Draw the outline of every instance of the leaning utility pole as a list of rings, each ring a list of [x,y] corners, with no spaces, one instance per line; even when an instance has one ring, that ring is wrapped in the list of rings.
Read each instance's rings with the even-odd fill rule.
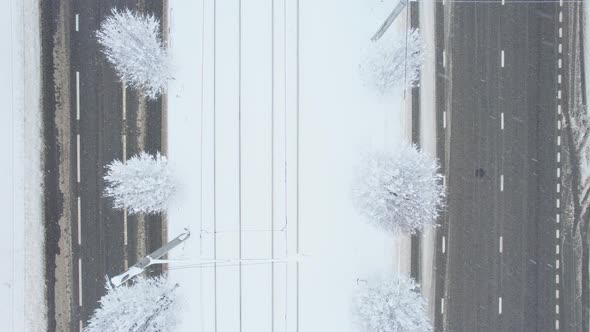
[[[372,36],[371,41],[376,41],[381,38],[394,21],[406,6],[409,0],[401,0],[384,22],[376,33]]]
[[[145,268],[151,265],[156,264],[163,263],[167,261],[158,260],[171,250],[183,242],[190,237],[190,231],[185,228],[185,232],[181,234],[161,247],[155,251],[146,256],[139,260],[136,264],[131,267],[125,272],[121,274],[110,279],[111,283],[115,286],[119,286],[126,282],[137,275],[143,272]]]

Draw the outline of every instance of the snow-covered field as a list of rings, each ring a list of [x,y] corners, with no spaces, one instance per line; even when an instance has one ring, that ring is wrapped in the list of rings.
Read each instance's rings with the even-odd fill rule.
[[[393,7],[394,1],[369,3],[365,1],[345,2],[334,0],[268,1],[219,1],[205,0],[193,1],[169,0],[169,39],[175,72],[168,94],[168,156],[181,187],[168,215],[170,239],[179,234],[184,227],[190,227],[193,235],[184,246],[171,253],[173,259],[186,259],[169,265],[171,278],[180,283],[184,298],[183,331],[354,331],[350,317],[351,295],[358,283],[374,272],[386,269],[408,271],[407,239],[395,240],[368,226],[353,208],[350,199],[350,183],[359,154],[366,149],[395,147],[408,133],[405,125],[409,119],[401,94],[387,98],[379,97],[361,85],[358,66],[362,59],[363,47]],[[220,261],[217,267],[197,265],[194,261],[205,259],[241,259],[241,263]],[[404,23],[402,17],[389,33],[401,33]]]
[[[0,250],[4,255],[3,271],[0,275],[0,295],[2,330],[9,331],[45,331],[46,325],[44,291],[44,272],[41,181],[40,154],[41,149],[40,72],[39,57],[40,53],[38,0],[11,0],[6,3],[0,17],[0,39],[6,48],[0,55],[1,76],[0,83],[4,105],[4,117],[0,124],[0,136],[5,148],[4,159],[0,166],[0,208],[4,214],[0,239]]]

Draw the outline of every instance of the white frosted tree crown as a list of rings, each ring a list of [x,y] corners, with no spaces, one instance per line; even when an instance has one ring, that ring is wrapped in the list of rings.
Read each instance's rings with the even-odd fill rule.
[[[100,300],[100,307],[96,309],[84,330],[86,332],[102,332],[106,331],[117,332],[139,331],[144,332],[157,332],[174,331],[177,321],[178,304],[177,297],[177,286],[167,282],[164,276],[152,278],[136,278],[133,282],[117,287],[113,287],[107,282],[107,292]]]
[[[106,166],[107,172],[104,178],[106,186],[105,189],[105,196],[113,199],[113,204],[114,208],[122,209],[126,207],[130,214],[144,213],[149,214],[155,214],[160,213],[166,210],[170,198],[174,191],[175,186],[171,177],[166,157],[158,153],[153,156],[145,152],[143,152],[138,155],[134,156],[125,162],[119,160],[115,160]]]
[[[438,215],[444,204],[445,193],[442,181],[442,176],[438,174],[439,166],[436,160],[414,146],[405,146],[394,152],[377,151],[366,155],[363,163],[359,168],[353,191],[354,200],[361,213],[367,217],[370,223],[393,233],[413,234],[427,226],[435,224]]]
[[[400,276],[380,275],[369,280],[358,289],[353,302],[353,313],[356,324],[362,332],[427,332],[432,331],[432,326],[426,311],[426,302],[420,293],[418,285],[411,279]]]
[[[383,95],[394,93],[397,88],[404,88],[418,85],[420,73],[425,57],[425,47],[419,29],[412,29],[406,32],[396,34],[391,32],[385,34],[382,38],[377,41],[372,43],[366,53],[364,63],[360,66],[361,70],[361,74],[366,85],[371,86],[379,93]]]
[[[122,80],[128,85],[138,90],[148,98],[155,99],[166,90],[170,72],[168,53],[163,44],[160,32],[160,21],[152,15],[146,15],[134,12],[128,9],[120,11],[113,9],[112,14],[103,21],[97,34],[98,41],[103,47],[103,52]]]

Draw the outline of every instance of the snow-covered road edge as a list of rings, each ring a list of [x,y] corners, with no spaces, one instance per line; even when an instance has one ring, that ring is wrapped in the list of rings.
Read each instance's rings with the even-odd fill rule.
[[[435,25],[435,1],[420,2],[420,28],[425,47],[425,62],[421,73],[420,94],[420,145],[422,149],[432,156],[436,158],[437,136],[436,111],[436,72]],[[428,303],[428,312],[432,322],[434,322],[435,298],[435,276],[434,265],[436,234],[436,230],[432,228],[425,230],[422,234],[420,271],[421,269],[421,290]]]
[[[44,241],[42,218],[41,126],[40,53],[39,0],[10,0],[4,13],[2,38],[9,51],[5,53],[2,63],[4,76],[1,83],[8,110],[2,126],[3,141],[7,144],[9,162],[5,162],[1,169],[3,187],[1,191],[2,199],[0,205],[6,215],[0,249],[10,257],[7,269],[0,279],[0,297],[5,308],[2,312],[3,327],[11,331],[45,331],[47,323],[46,312],[43,245]]]

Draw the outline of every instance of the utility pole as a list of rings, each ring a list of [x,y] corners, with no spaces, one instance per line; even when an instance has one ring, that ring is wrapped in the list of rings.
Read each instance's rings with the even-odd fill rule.
[[[190,237],[190,231],[186,228],[184,232],[155,251],[146,256],[139,260],[136,264],[131,267],[125,272],[121,274],[110,279],[110,280],[113,285],[118,287],[137,275],[142,273],[144,269],[151,265],[165,263],[166,261],[159,259],[171,250],[183,242]]]
[[[376,33],[372,36],[371,41],[376,41],[381,38],[394,21],[406,6],[409,0],[400,0],[400,1],[387,18]]]

